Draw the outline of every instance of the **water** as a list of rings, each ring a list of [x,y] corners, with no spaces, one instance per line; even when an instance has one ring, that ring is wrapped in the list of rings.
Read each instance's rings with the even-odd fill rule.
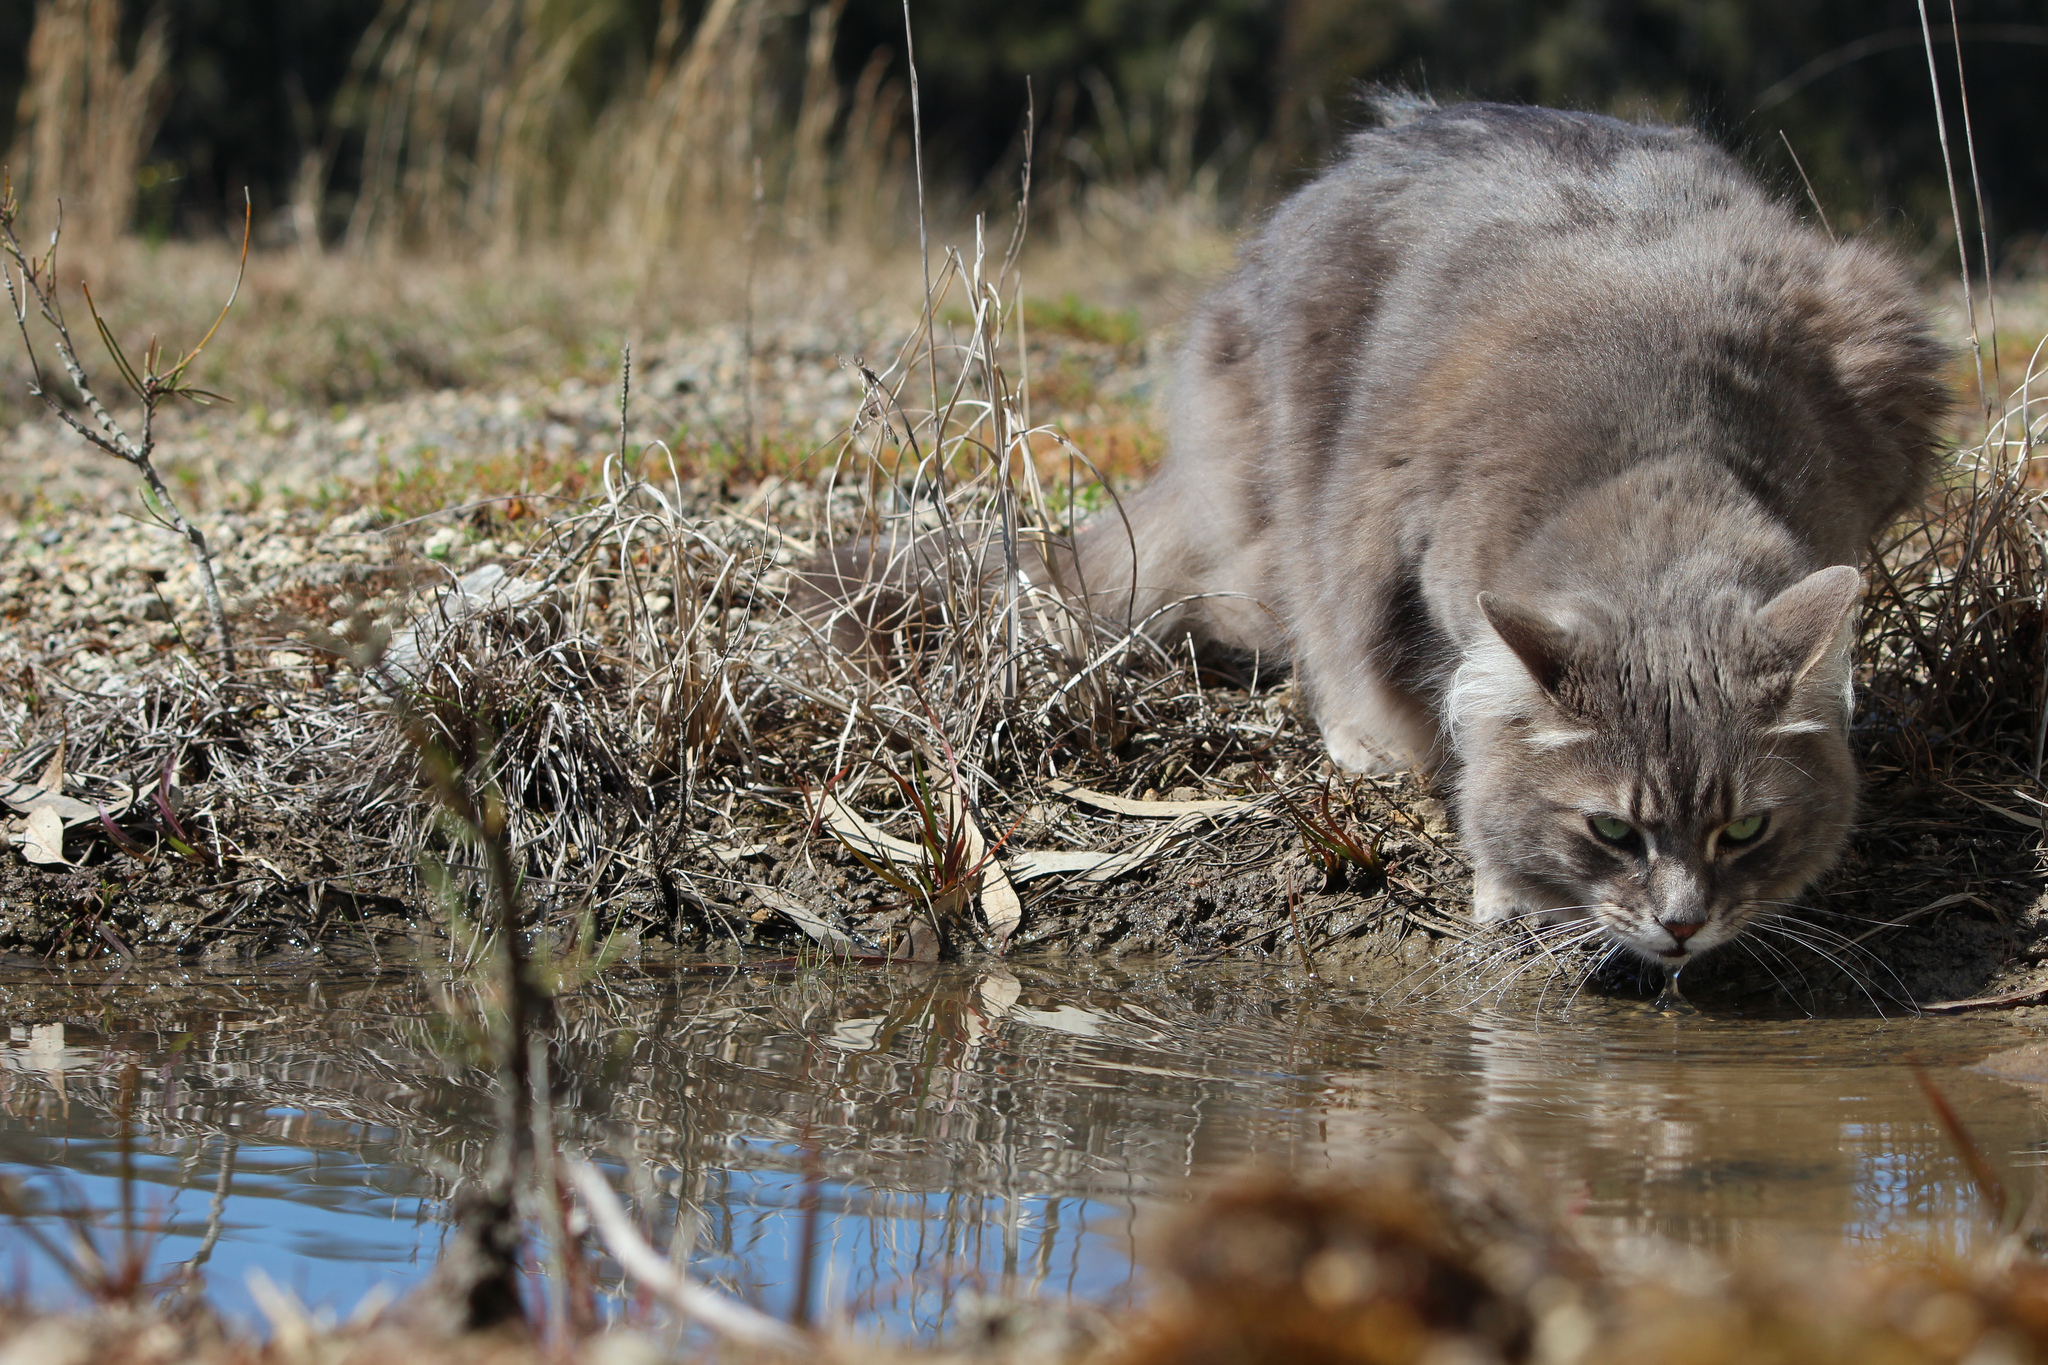
[[[1989,1226],[1908,1062],[1922,1063],[2026,1205],[2048,1136],[2038,1091],[1971,1068],[2033,1035],[1996,1018],[1772,1020],[1580,997],[1572,1011],[1396,1007],[1274,966],[907,967],[707,975],[619,969],[561,1001],[561,1132],[633,1195],[657,1239],[715,1282],[780,1314],[793,1300],[807,1196],[818,1203],[814,1304],[898,1333],[940,1333],[968,1291],[1115,1303],[1132,1290],[1134,1229],[1205,1176],[1250,1166],[1339,1171],[1418,1144],[1521,1152],[1588,1238],[1610,1244],[1653,1239],[1718,1250],[1788,1237],[1922,1237],[1967,1249]],[[416,976],[363,979],[55,977],[0,973],[8,1036],[0,1057],[0,1174],[18,1178],[47,1230],[66,1201],[110,1212],[121,1202],[124,1110],[137,1224],[157,1229],[153,1266],[202,1257],[210,1292],[229,1313],[252,1314],[251,1271],[341,1314],[374,1289],[402,1293],[433,1264],[452,1182],[484,1170],[494,1129],[488,1083],[474,1066],[464,989]],[[0,1276],[61,1301],[64,1277],[19,1228],[0,1222]]]

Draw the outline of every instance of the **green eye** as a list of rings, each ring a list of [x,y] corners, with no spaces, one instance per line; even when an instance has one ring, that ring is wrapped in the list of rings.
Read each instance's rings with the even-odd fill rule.
[[[1765,817],[1760,814],[1743,817],[1728,824],[1720,831],[1720,841],[1726,844],[1735,845],[1745,844],[1754,841],[1761,833],[1765,824]]]
[[[1594,832],[1602,839],[1608,842],[1618,844],[1628,842],[1636,833],[1634,827],[1627,822],[1611,816],[1594,816],[1589,818],[1589,823]]]

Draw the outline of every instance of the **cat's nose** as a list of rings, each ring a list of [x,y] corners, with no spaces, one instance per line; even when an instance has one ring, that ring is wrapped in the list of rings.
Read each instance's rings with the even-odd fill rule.
[[[1676,940],[1682,943],[1690,938],[1703,927],[1702,923],[1689,921],[1659,921],[1660,925]]]

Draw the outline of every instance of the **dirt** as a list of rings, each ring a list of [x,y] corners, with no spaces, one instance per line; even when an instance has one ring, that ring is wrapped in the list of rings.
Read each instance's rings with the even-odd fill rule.
[[[822,520],[845,514],[820,467],[663,466],[668,539],[614,554],[592,546],[603,486],[547,495],[531,478],[601,464],[618,443],[616,391],[575,377],[546,392],[450,391],[345,411],[182,416],[165,426],[164,455],[213,543],[245,671],[231,683],[210,672],[198,577],[181,544],[134,513],[125,471],[39,423],[0,440],[0,773],[34,777],[62,750],[67,795],[128,802],[65,832],[66,865],[0,855],[0,950],[45,961],[258,960],[311,953],[376,962],[437,950],[477,887],[474,859],[443,827],[363,649],[430,615],[454,578],[493,566],[535,584],[580,554],[568,622],[525,623],[526,643],[478,637],[489,657],[454,692],[454,715],[489,709],[492,739],[528,766],[511,802],[539,934],[569,944],[582,935],[783,953],[807,940],[757,887],[809,904],[875,954],[902,947],[908,900],[814,821],[840,721],[818,708],[784,645],[788,574]],[[1143,713],[1109,741],[1056,725],[1017,739],[974,802],[998,854],[1132,850],[1162,827],[1055,795],[1052,775],[1112,797],[1261,802],[1254,814],[1187,827],[1133,870],[1104,881],[1049,875],[1021,888],[1025,915],[1007,949],[1015,955],[1285,955],[1392,990],[1544,984],[1653,994],[1659,984],[1627,962],[1539,961],[1514,929],[1480,931],[1468,920],[1469,877],[1442,804],[1417,781],[1333,782],[1286,686],[1155,669],[1129,686]],[[2036,811],[1989,767],[1944,754],[1914,766],[1866,735],[1867,809],[1843,865],[1806,898],[1824,943],[1758,933],[1685,973],[1691,998],[1808,1009],[1868,1008],[1982,996],[2048,982]],[[746,742],[729,734],[672,772],[643,731],[650,681],[674,675],[681,602],[634,576],[693,535],[728,555],[719,629],[751,652]],[[792,442],[821,442],[861,392],[845,357],[864,348],[853,328],[758,342],[759,407]],[[665,431],[720,431],[749,419],[734,391],[739,339],[723,331],[655,347],[640,364],[640,421]],[[1140,405],[1155,376],[1143,354],[1075,341],[1065,348],[1087,404]],[[1336,823],[1379,848],[1380,866],[1324,866],[1271,794],[1276,782],[1303,811],[1327,794]],[[914,834],[914,812],[874,769],[847,800],[899,835]],[[492,497],[415,520],[394,504],[495,479]],[[991,945],[968,924],[943,927],[946,951],[971,955]],[[654,644],[636,643],[642,620],[666,620]]]

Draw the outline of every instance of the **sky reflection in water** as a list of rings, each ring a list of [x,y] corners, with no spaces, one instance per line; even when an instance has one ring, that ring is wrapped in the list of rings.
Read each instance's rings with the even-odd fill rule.
[[[1441,1143],[1518,1147],[1591,1238],[1727,1247],[1759,1234],[1867,1238],[1904,1232],[1965,1245],[1984,1230],[1964,1176],[1903,1059],[1924,1061],[1983,1145],[2009,1168],[2032,1168],[2048,1126],[2032,1091],[1967,1069],[1987,1054],[2033,1036],[1996,1019],[1792,1021],[1659,1015],[1642,1003],[1582,999],[1572,1014],[1373,1007],[1369,998],[1270,966],[1125,966],[903,969],[719,978],[622,970],[561,1004],[562,1133],[636,1197],[658,1244],[683,1250],[700,1273],[780,1314],[793,1302],[807,1193],[819,1205],[814,1302],[896,1332],[939,1332],[967,1291],[1112,1302],[1129,1291],[1134,1227],[1196,1177],[1247,1165],[1320,1170]],[[432,1265],[451,1181],[483,1170],[494,1131],[487,1083],[460,1063],[433,986],[418,976],[323,984],[256,978],[140,982],[18,973],[0,979],[10,1034],[0,1057],[0,1167],[45,1207],[74,1198],[106,1211],[119,1204],[118,1100],[131,1066],[138,1208],[165,1223],[157,1266],[205,1253],[210,1292],[230,1313],[252,1314],[251,1271],[344,1315],[374,1286],[401,1292]],[[63,1279],[19,1230],[0,1223],[0,1274],[56,1296]],[[223,1157],[233,1177],[216,1207]]]

